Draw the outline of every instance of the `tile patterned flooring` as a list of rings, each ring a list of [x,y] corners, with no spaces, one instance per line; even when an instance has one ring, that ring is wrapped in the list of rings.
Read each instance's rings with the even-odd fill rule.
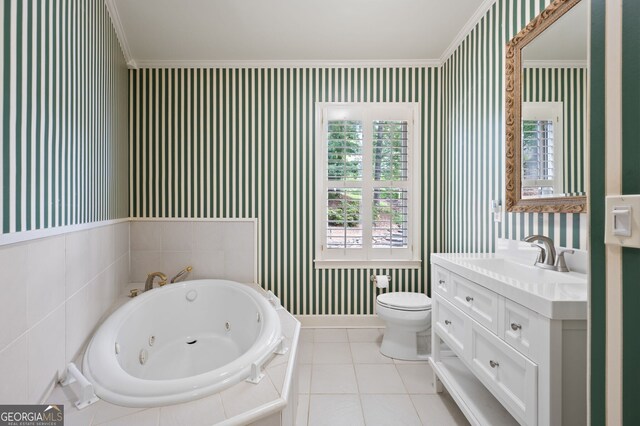
[[[296,426],[354,426],[358,425],[377,426],[427,425],[432,426],[461,426],[469,424],[448,393],[435,393],[432,370],[428,363],[393,360],[382,355],[379,350],[383,329],[371,328],[367,329],[302,329],[300,340],[299,381],[299,402]]]

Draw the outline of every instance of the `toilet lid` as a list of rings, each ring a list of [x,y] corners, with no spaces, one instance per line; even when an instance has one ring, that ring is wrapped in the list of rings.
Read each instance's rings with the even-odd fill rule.
[[[389,292],[377,296],[378,303],[384,306],[394,309],[417,311],[426,310],[431,310],[431,299],[423,293],[403,292]]]

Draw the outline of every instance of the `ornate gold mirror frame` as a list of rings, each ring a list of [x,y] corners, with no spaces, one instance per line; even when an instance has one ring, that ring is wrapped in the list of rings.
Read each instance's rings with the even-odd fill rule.
[[[522,49],[547,28],[577,4],[581,0],[555,0],[507,44],[506,53],[506,153],[506,209],[510,212],[550,212],[579,213],[586,212],[586,196],[575,196],[532,198],[523,199],[521,185],[521,146],[522,80]]]

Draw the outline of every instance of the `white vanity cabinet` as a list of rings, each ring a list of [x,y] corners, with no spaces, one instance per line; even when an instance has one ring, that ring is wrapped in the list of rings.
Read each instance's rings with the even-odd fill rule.
[[[446,259],[446,255],[434,255],[432,277],[432,356],[430,360],[439,388],[443,383],[472,424],[492,426],[507,424],[554,426],[586,425],[586,361],[587,349],[586,296],[584,314],[576,306],[576,299],[570,295],[567,301],[570,309],[562,313],[562,295],[531,294],[531,305],[536,308],[547,297],[552,306],[543,312],[556,312],[560,318],[549,318],[502,294],[510,294],[511,289],[502,287],[523,284],[509,279],[500,279],[499,274],[483,273],[481,268],[471,268],[467,273],[464,261]],[[521,303],[529,299],[512,292]],[[537,289],[543,292],[552,288],[548,285]],[[519,290],[528,290],[522,285]]]

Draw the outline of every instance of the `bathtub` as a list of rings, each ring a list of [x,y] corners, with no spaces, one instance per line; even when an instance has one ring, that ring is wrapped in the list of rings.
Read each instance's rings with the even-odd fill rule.
[[[216,393],[246,379],[259,380],[260,365],[281,347],[282,336],[280,322],[275,308],[263,293],[246,285],[224,280],[208,279],[172,284],[146,292],[126,303],[108,317],[95,333],[86,349],[83,360],[83,375],[93,384],[96,395],[107,402],[128,407],[154,407],[185,402]]]

